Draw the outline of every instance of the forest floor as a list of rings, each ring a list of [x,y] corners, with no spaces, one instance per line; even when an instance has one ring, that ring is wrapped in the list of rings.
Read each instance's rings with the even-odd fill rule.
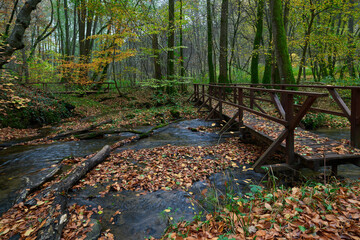
[[[224,171],[234,171],[241,170],[244,176],[253,171],[249,165],[255,161],[263,150],[260,146],[241,143],[238,138],[230,138],[224,142],[205,147],[195,146],[174,146],[170,145],[149,149],[113,151],[110,156],[87,174],[69,191],[76,194],[89,188],[96,189],[96,194],[115,197],[122,193],[135,192],[134,199],[162,191],[169,192],[174,191],[185,192],[189,207],[193,220],[180,221],[181,212],[169,207],[164,208],[161,213],[166,221],[168,228],[162,239],[272,239],[277,238],[342,239],[360,239],[360,181],[343,181],[337,180],[297,182],[290,187],[281,186],[280,182],[284,182],[283,176],[270,174],[260,182],[251,182],[251,179],[233,179],[234,183],[225,180],[223,184],[226,189],[230,184],[245,184],[249,192],[238,195],[235,191],[217,195],[209,188],[203,188],[195,194],[193,186],[201,183],[210,184],[211,177]],[[142,125],[163,126],[178,119],[189,119],[201,117],[191,105],[182,103],[186,99],[181,97],[173,102],[167,98],[149,97],[149,93],[140,91],[121,98],[98,95],[81,98],[66,97],[75,106],[78,117],[68,119],[53,128],[50,136],[27,142],[24,144],[41,144],[54,142],[51,138],[60,134],[75,132],[106,122],[92,130],[100,131],[122,129],[131,129]],[[56,217],[51,215],[51,206],[56,198],[51,194],[28,204],[32,199],[48,187],[67,179],[76,168],[83,165],[91,156],[80,158],[69,158],[62,161],[61,165],[63,170],[42,186],[31,193],[26,200],[15,205],[0,217],[0,239],[35,239],[50,218]],[[89,234],[94,232],[94,228],[106,220],[110,223],[99,232],[99,239],[119,239],[111,226],[116,224],[122,214],[120,210],[111,212],[111,216],[105,216],[108,210],[98,206],[93,209],[76,202],[67,207],[68,220],[62,231],[62,239],[89,239]],[[1,139],[9,140],[11,135],[18,137],[23,134],[32,135],[38,133],[38,129],[22,130],[7,128]],[[217,126],[206,127],[200,126],[190,131],[205,132],[215,132]],[[134,136],[113,145],[112,150],[137,140]],[[62,140],[78,140],[73,136],[68,136]],[[95,196],[88,196],[89,201]]]

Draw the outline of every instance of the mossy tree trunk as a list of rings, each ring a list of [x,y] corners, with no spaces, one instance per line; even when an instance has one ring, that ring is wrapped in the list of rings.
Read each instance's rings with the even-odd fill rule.
[[[259,83],[259,75],[258,71],[259,57],[259,49],[260,47],[263,30],[263,16],[264,4],[264,0],[260,0],[258,1],[257,12],[256,30],[255,37],[253,47],[251,65],[251,83],[255,83],[255,84]]]
[[[291,84],[295,83],[294,77],[291,64],[288,50],[287,41],[284,25],[282,7],[282,0],[270,0],[270,6],[272,25],[272,29],[275,48],[275,52],[277,64],[279,71],[282,83]]]

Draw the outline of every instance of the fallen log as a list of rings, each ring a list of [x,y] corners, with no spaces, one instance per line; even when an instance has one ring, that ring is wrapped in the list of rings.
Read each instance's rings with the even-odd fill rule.
[[[40,177],[40,180],[36,183],[32,183],[29,178],[25,178],[26,182],[26,187],[20,192],[19,197],[15,200],[15,204],[19,204],[21,202],[25,200],[28,195],[36,190],[43,184],[49,180],[61,170],[60,166],[57,166],[50,170],[46,175],[42,177]]]
[[[105,124],[112,123],[112,122],[111,118],[110,120],[106,120],[97,124],[91,125],[90,127],[80,130],[70,131],[63,133],[57,135],[49,139],[50,140],[57,140],[65,138],[73,135],[77,135],[85,133],[97,128],[98,127]]]
[[[91,170],[96,166],[105,160],[110,154],[110,147],[106,145],[94,156],[90,158],[83,163],[79,166],[74,169],[66,178],[59,182],[54,184],[40,193],[30,200],[25,203],[25,205],[33,205],[37,204],[37,201],[49,196],[54,195],[55,197],[54,202],[53,202],[49,211],[49,216],[44,226],[38,231],[37,235],[37,239],[46,240],[59,240],[61,237],[61,233],[63,228],[66,224],[68,219],[67,206],[67,199],[65,195],[66,192]],[[54,213],[59,213],[55,218],[53,217]]]

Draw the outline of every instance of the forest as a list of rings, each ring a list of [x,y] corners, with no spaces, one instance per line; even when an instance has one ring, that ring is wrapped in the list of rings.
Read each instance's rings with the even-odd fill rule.
[[[0,0],[0,239],[219,239],[358,239],[360,235],[360,27],[360,2],[355,0],[46,0]]]

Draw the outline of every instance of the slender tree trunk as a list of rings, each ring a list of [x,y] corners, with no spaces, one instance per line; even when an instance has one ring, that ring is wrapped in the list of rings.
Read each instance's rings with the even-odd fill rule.
[[[161,80],[162,76],[160,60],[159,50],[158,39],[158,35],[156,34],[152,34],[152,40],[153,56],[154,56],[153,60],[154,64],[154,78],[160,80]]]
[[[302,68],[304,68],[306,58],[306,54],[308,46],[310,42],[310,38],[312,26],[313,23],[315,18],[315,14],[314,9],[311,9],[311,13],[310,20],[308,27],[305,33],[305,39],[302,55],[299,66],[299,70],[296,83],[299,84],[300,84],[301,76],[302,72]]]
[[[291,84],[295,83],[294,74],[293,76],[292,68],[288,51],[287,41],[284,26],[282,11],[282,0],[270,0],[270,7],[272,22],[272,28],[275,47],[276,59],[282,83]]]
[[[169,16],[169,25],[168,29],[169,31],[168,40],[168,44],[167,63],[167,75],[168,79],[173,79],[174,75],[175,75],[174,56],[175,33],[175,27],[174,23],[175,15],[174,17],[175,5],[175,0],[169,0],[169,6],[168,10]]]
[[[11,24],[13,21],[17,8],[19,0],[16,0],[14,4],[12,12],[9,20],[7,24],[6,23],[5,33],[5,37],[7,37],[8,36]]]
[[[282,1],[284,2],[284,12],[283,16],[284,14],[283,20],[284,18],[284,26],[285,34],[288,35],[288,24],[289,20],[290,4],[290,0],[286,0]]]
[[[258,2],[257,13],[256,30],[254,42],[253,47],[252,57],[251,66],[251,83],[255,83],[255,84],[259,83],[259,75],[258,71],[259,57],[259,50],[261,42],[263,29],[263,18],[264,4],[264,0],[259,0]]]
[[[273,62],[272,55],[272,45],[271,47],[272,41],[272,37],[271,26],[270,24],[269,35],[269,44],[265,59],[265,68],[262,81],[263,84],[269,84],[271,83],[272,67],[272,60]]]
[[[185,76],[184,59],[183,42],[183,28],[182,24],[183,18],[183,0],[180,0],[180,27],[179,31],[180,51],[180,76],[183,78]]]
[[[354,44],[354,18],[353,14],[351,14],[349,15],[348,26],[348,46],[347,63],[350,77],[354,78],[356,77],[356,73],[354,65],[354,59],[353,55],[355,51],[356,47]],[[354,12],[354,0],[349,0],[350,6],[351,4],[350,8],[351,12]]]
[[[62,26],[61,19],[62,18],[60,14],[60,0],[57,0],[57,17],[58,23],[56,24],[60,27],[58,27],[60,40],[61,45],[60,43],[61,54],[63,55],[65,54],[65,50],[64,37]]]
[[[220,69],[219,74],[219,83],[228,83],[228,65],[227,61],[228,53],[228,7],[229,3],[228,0],[222,0],[221,12],[221,16],[220,37],[220,48],[219,65]]]
[[[212,24],[211,5],[211,4],[210,0],[207,0],[207,47],[208,63],[209,79],[209,83],[211,84],[215,83],[214,65],[213,62],[213,41]]]
[[[68,4],[67,0],[64,0],[64,5],[65,23],[65,55],[68,57],[70,54],[70,37],[69,28],[70,30],[69,21],[68,8]]]
[[[74,19],[73,28],[73,33],[72,44],[71,55],[74,56],[76,51],[76,46],[77,30],[77,11],[78,11],[77,7],[77,3],[75,0],[74,6],[74,10],[73,21]]]

